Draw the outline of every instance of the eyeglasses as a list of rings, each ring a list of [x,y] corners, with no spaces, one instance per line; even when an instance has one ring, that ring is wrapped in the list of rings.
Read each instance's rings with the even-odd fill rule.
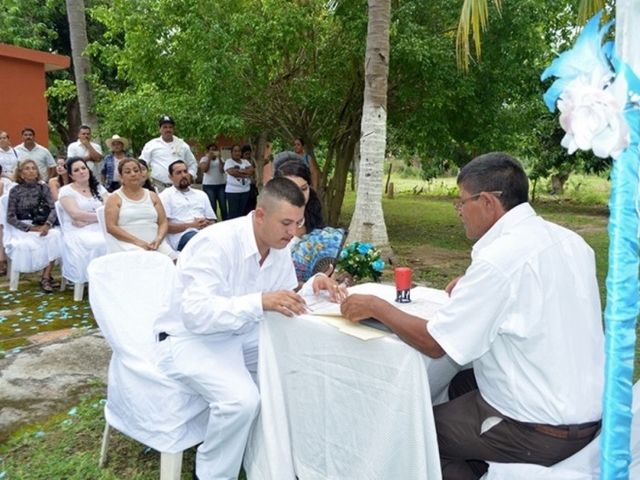
[[[487,193],[495,196],[498,197],[504,192],[501,191],[491,191],[487,192],[480,192],[476,194],[470,196],[465,199],[460,199],[454,202],[453,204],[457,212],[461,211],[465,203],[469,201],[474,200],[480,197],[483,193]]]

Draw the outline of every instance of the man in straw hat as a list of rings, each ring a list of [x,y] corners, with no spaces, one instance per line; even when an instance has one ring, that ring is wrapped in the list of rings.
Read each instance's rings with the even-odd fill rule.
[[[118,166],[119,162],[127,157],[126,150],[128,149],[129,143],[128,139],[122,137],[115,133],[111,138],[106,140],[106,145],[112,151],[104,159],[101,171],[101,180],[109,192],[113,192],[120,187],[120,178],[118,170]]]

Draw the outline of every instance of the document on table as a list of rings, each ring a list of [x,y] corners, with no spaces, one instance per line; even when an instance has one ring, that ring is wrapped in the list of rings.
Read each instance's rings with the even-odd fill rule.
[[[336,327],[342,332],[365,340],[382,337],[390,333],[361,324],[355,324],[343,318],[340,311],[340,305],[331,301],[327,292],[322,291],[319,295],[305,296],[309,315],[320,316],[322,320]],[[417,287],[411,290],[412,301],[408,303],[393,303],[396,307],[405,312],[427,320],[433,317],[438,310],[449,300],[447,294],[443,291],[422,287]],[[349,293],[373,294],[389,301],[387,297],[395,295],[395,288],[391,286],[378,284],[364,284],[349,288]]]

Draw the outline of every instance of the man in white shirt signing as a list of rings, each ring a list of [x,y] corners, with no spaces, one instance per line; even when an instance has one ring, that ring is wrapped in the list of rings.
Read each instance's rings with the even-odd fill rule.
[[[192,180],[196,179],[197,171],[197,162],[189,146],[186,142],[174,135],[175,122],[171,116],[164,115],[159,119],[160,136],[149,141],[145,144],[141,153],[140,158],[146,161],[151,171],[151,179],[153,184],[159,192],[173,185],[168,174],[168,168],[170,164],[177,160],[182,160],[187,166],[188,171],[192,176]]]
[[[212,225],[196,235],[180,254],[177,264],[180,296],[178,300],[180,315],[166,315],[156,322],[155,331],[158,336],[158,368],[167,375],[183,382],[205,399],[209,405],[209,422],[204,441],[198,448],[196,459],[197,478],[204,480],[237,478],[252,423],[259,409],[260,396],[255,380],[257,362],[259,325],[266,312],[276,312],[291,317],[305,313],[305,298],[292,290],[297,286],[295,270],[287,245],[304,219],[305,198],[298,186],[287,178],[277,178],[267,184],[260,196],[257,208],[248,215]],[[317,274],[304,285],[301,294],[327,289],[335,301],[341,300],[338,285],[323,274]]]
[[[604,348],[600,301],[593,250],[576,233],[540,218],[528,203],[528,179],[521,165],[507,154],[496,152],[477,157],[461,169],[457,180],[461,196],[455,206],[468,238],[476,241],[472,249],[471,263],[464,275],[446,286],[451,298],[429,321],[404,313],[376,297],[352,295],[342,304],[342,313],[352,321],[374,317],[390,327],[407,343],[430,357],[440,357],[446,353],[459,365],[472,364],[473,368],[463,371],[454,378],[449,387],[449,402],[433,407],[443,479],[479,479],[487,470],[488,462],[552,465],[572,455],[589,443],[598,431],[601,416],[604,369]]]
[[[191,177],[184,162],[179,160],[169,165],[168,171],[174,186],[164,190],[159,196],[165,209],[168,221],[168,231],[167,240],[174,250],[181,251],[196,233],[215,222],[216,216],[212,208],[207,195],[202,191],[191,188]]]

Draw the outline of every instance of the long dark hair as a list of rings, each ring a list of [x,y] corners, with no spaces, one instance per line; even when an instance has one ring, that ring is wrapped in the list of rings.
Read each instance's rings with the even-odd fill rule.
[[[145,181],[142,185],[142,187],[153,192],[157,192],[156,191],[150,180],[149,175],[149,169],[148,165],[146,161],[142,159],[138,159],[136,160],[138,164],[143,166],[147,171],[147,176]]]
[[[273,177],[286,177],[293,176],[303,178],[309,186],[309,199],[305,208],[305,225],[308,233],[312,230],[325,227],[325,223],[322,216],[322,207],[318,195],[312,187],[311,174],[310,168],[303,161],[296,159],[290,159],[278,164]]]
[[[99,193],[98,188],[99,184],[92,171],[89,167],[84,159],[80,157],[71,157],[66,160],[65,167],[70,183],[73,181],[72,176],[72,165],[79,161],[83,162],[89,173],[89,185],[90,191],[93,197],[99,200],[103,200]],[[58,179],[59,185],[62,186],[63,184],[60,179],[61,176],[59,174]]]

